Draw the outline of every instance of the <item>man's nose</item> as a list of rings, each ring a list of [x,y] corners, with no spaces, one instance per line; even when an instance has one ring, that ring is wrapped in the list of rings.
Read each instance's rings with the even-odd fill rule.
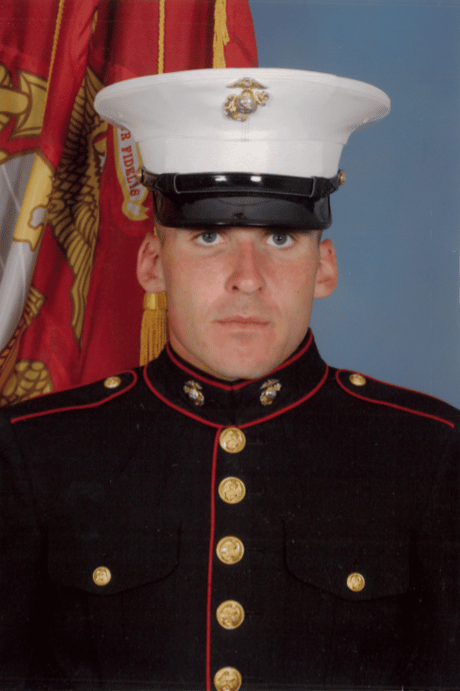
[[[232,261],[232,272],[228,280],[227,286],[230,291],[241,291],[242,293],[249,294],[259,291],[265,286],[265,281],[263,273],[263,266],[264,258],[261,252],[257,248],[253,240],[248,239],[239,242],[233,254]]]

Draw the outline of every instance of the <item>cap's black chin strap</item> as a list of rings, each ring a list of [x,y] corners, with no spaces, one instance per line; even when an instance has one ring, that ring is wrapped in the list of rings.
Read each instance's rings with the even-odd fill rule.
[[[154,192],[159,192],[165,196],[186,194],[205,195],[252,195],[256,194],[304,197],[311,199],[321,199],[336,191],[345,180],[345,173],[341,170],[332,178],[315,177],[305,178],[268,174],[246,173],[203,173],[181,174],[170,173],[158,175],[149,172],[143,168],[139,173],[140,182],[146,187]]]

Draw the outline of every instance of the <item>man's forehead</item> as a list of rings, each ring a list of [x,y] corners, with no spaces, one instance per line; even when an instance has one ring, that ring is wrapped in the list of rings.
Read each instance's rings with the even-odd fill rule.
[[[215,70],[194,70],[128,80],[107,87],[96,95],[96,110],[111,123],[129,129],[139,146],[143,161],[142,183],[153,191],[156,219],[168,227],[202,229],[217,226],[236,227],[274,227],[284,233],[286,228],[298,230],[325,229],[331,225],[330,196],[345,179],[338,169],[342,149],[352,132],[361,126],[377,121],[389,112],[389,99],[379,88],[358,81],[320,73],[297,70],[254,68],[231,68]]]

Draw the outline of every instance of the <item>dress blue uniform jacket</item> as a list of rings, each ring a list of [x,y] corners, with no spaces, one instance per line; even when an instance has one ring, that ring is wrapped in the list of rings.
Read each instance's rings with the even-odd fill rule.
[[[4,410],[1,420],[2,500],[1,533],[0,688],[204,691],[332,689],[460,689],[460,586],[459,411],[436,399],[328,367],[319,356],[310,333],[291,359],[261,380],[224,383],[187,366],[169,347],[144,369],[128,371],[106,381],[47,396]],[[232,427],[226,447],[221,433]]]

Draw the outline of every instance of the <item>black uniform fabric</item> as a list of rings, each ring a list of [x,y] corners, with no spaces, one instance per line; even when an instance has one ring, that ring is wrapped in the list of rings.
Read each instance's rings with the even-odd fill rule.
[[[289,361],[264,379],[230,385],[200,374],[168,350],[144,369],[120,374],[121,384],[107,389],[102,382],[52,395],[5,410],[1,419],[2,493],[0,688],[205,691],[220,668],[235,667],[242,676],[241,690],[346,689],[460,689],[459,576],[459,412],[439,400],[368,379],[362,386],[351,383],[348,372],[326,367],[310,335]],[[244,608],[244,622],[229,631],[218,623],[216,609],[226,600],[236,601]],[[225,536],[238,537],[245,550],[239,563],[225,564],[216,555],[216,544]],[[231,454],[219,446],[219,433],[228,426],[236,426],[246,435],[245,449]],[[229,476],[241,479],[247,494],[238,503],[225,503],[218,493],[220,482]],[[261,404],[262,385],[270,378],[282,385],[269,405]],[[93,572],[102,565],[110,570],[111,580],[104,586],[93,582]],[[346,581],[351,573],[360,573],[364,589],[350,590]],[[198,390],[191,380],[199,384],[204,403],[199,406],[183,388]]]

